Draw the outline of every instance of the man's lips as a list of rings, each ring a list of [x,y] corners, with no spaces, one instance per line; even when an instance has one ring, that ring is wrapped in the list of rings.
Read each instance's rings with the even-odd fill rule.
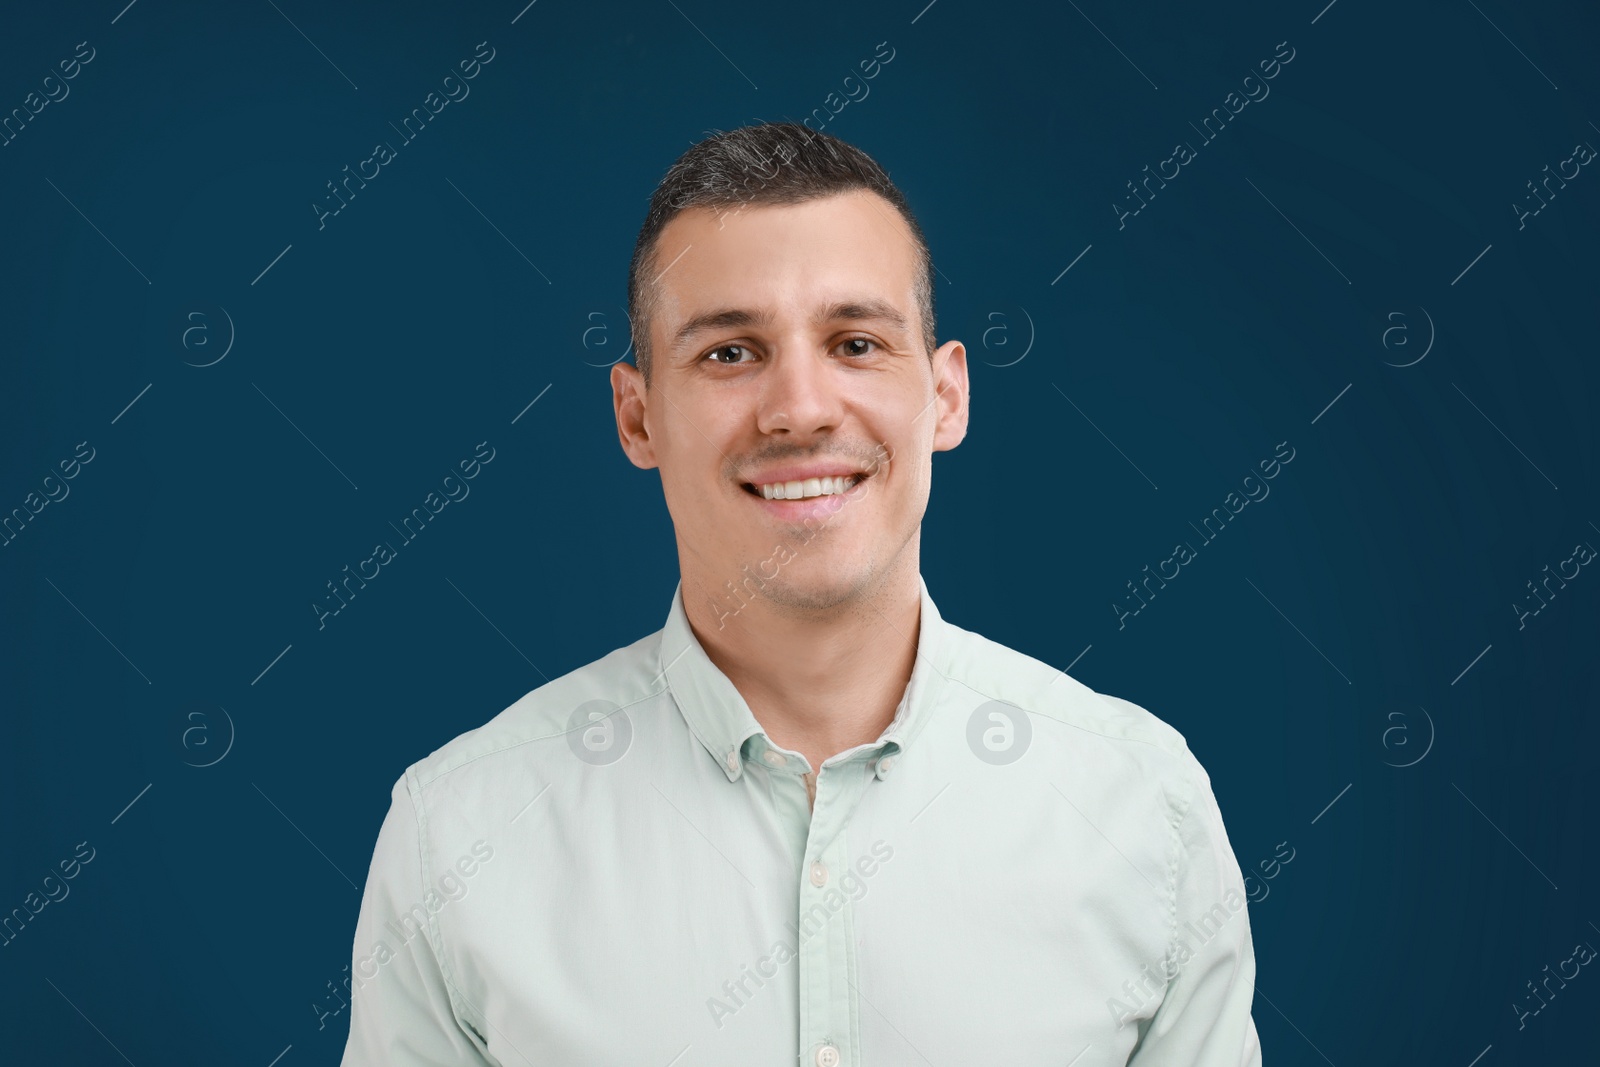
[[[864,473],[852,475],[829,477],[849,477],[853,479],[845,491],[819,495],[806,496],[796,499],[764,497],[754,483],[744,483],[741,487],[759,506],[775,517],[787,521],[796,522],[814,519],[826,519],[835,514],[866,491],[863,486],[870,476]],[[799,484],[804,486],[804,482],[794,483],[785,484]]]
[[[810,498],[823,498],[844,494],[868,477],[868,473],[839,469],[835,472],[791,475],[786,477],[763,475],[758,480],[742,483],[742,488],[753,495],[769,500],[798,500]]]
[[[854,484],[878,472],[887,462],[886,449],[879,447],[872,460],[864,464],[842,459],[821,459],[814,461],[771,466],[755,471],[741,484],[759,495],[772,496],[774,487],[784,487],[785,498],[794,499],[803,494],[809,496],[828,491],[828,487],[813,484],[828,479],[847,479]],[[836,483],[832,488],[839,491]]]
[[[762,503],[773,515],[789,520],[828,516],[838,511],[844,503],[865,493],[861,486],[886,468],[890,455],[886,446],[880,446],[865,466],[852,460],[822,458],[815,461],[772,466],[751,473],[750,479],[740,483],[742,489]]]

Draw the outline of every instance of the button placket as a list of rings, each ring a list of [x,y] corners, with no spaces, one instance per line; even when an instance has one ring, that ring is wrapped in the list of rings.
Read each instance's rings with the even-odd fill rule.
[[[858,1064],[859,1016],[856,990],[856,958],[854,900],[839,888],[839,875],[850,870],[849,817],[854,812],[871,777],[864,757],[821,768],[800,879],[799,954],[801,985],[801,1062],[828,1062],[840,1067]]]

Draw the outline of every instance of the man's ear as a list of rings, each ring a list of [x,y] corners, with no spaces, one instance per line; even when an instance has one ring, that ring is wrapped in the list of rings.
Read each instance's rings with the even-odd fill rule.
[[[619,362],[610,368],[614,408],[621,447],[631,462],[641,469],[652,469],[658,466],[648,426],[648,396],[643,377],[636,367],[626,362]]]
[[[933,355],[934,384],[937,391],[934,403],[936,414],[935,433],[932,447],[934,451],[947,451],[955,448],[965,437],[968,424],[970,394],[966,350],[961,342],[954,340],[945,343]]]

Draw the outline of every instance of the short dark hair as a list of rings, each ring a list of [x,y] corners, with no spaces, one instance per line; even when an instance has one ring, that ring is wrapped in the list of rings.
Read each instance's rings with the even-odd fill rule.
[[[912,233],[916,256],[915,296],[919,305],[921,332],[930,357],[936,346],[933,268],[927,241],[903,194],[876,161],[859,149],[839,139],[792,121],[755,125],[719,132],[693,145],[672,164],[654,192],[631,259],[627,298],[637,364],[648,388],[651,376],[649,322],[656,296],[656,252],[662,230],[676,215],[690,208],[724,209],[744,204],[793,204],[855,190],[876,192],[897,209]]]

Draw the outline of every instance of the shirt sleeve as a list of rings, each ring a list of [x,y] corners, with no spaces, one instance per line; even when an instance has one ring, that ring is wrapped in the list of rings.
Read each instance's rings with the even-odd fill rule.
[[[1195,785],[1177,826],[1179,848],[1175,876],[1175,930],[1164,967],[1167,983],[1164,997],[1127,1062],[1130,1067],[1261,1067],[1261,1052],[1252,1014],[1256,967],[1242,875],[1227,836],[1207,774],[1191,753],[1188,758]]]
[[[458,1015],[440,950],[433,913],[441,904],[423,874],[424,852],[417,811],[406,774],[393,787],[391,805],[379,831],[357,921],[352,968],[350,1031],[340,1067],[419,1067],[445,1064],[490,1067],[498,1062],[488,1056],[482,1038]]]

